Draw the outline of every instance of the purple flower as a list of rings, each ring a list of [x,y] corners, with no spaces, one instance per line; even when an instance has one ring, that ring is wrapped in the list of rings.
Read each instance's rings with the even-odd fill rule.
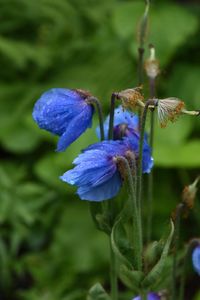
[[[148,292],[147,299],[148,300],[160,300],[161,298],[157,293],[151,292],[149,294]],[[138,296],[132,299],[133,300],[141,300],[141,298],[142,297]]]
[[[68,171],[61,176],[61,179],[65,182],[78,187],[77,193],[82,200],[97,201],[101,201],[109,199],[117,195],[121,187],[123,180],[117,166],[116,157],[121,156],[126,157],[127,153],[133,152],[137,160],[138,152],[139,136],[135,134],[132,139],[125,138],[122,140],[118,140],[114,141],[110,140],[97,143],[90,146],[72,162],[75,164],[74,169]],[[146,143],[143,149],[143,173],[149,173],[153,165],[153,160],[151,156],[151,152],[149,147]]]
[[[131,137],[134,133],[138,133],[139,131],[139,120],[138,116],[131,112],[127,110],[124,110],[122,106],[120,106],[114,110],[114,122],[113,135],[113,139],[116,140],[120,139],[123,137]],[[108,116],[105,121],[104,124],[105,139],[108,139],[109,123],[109,121],[110,117]],[[100,139],[100,131],[99,127],[97,127],[96,131],[97,135]]]
[[[57,147],[57,151],[63,151],[83,133],[86,129],[92,125],[93,107],[87,100],[91,95],[87,92],[80,90],[72,90],[61,88],[54,88],[44,93],[36,103],[34,107],[33,114],[33,118],[39,127],[59,136],[60,137],[58,143]]]
[[[198,274],[199,276],[200,274],[200,244],[198,245],[194,248],[194,249],[192,253],[192,261],[194,269]]]

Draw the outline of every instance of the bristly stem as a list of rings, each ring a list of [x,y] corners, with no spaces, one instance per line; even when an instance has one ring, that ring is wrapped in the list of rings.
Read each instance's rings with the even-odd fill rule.
[[[140,220],[141,218],[141,207],[142,189],[142,169],[143,153],[144,135],[146,119],[148,109],[149,105],[155,105],[155,101],[153,100],[148,100],[145,104],[145,105],[142,116],[141,123],[140,137],[139,148],[138,168],[138,172],[137,189],[137,196],[138,212],[140,216]]]
[[[144,1],[146,2],[145,12],[144,13],[140,24],[139,33],[139,38],[138,55],[138,83],[140,86],[143,82],[143,69],[144,51],[145,51],[144,46],[144,42],[147,28],[148,14],[149,10],[150,2],[149,0]]]
[[[108,139],[113,139],[113,134],[114,120],[114,116],[115,102],[116,94],[114,93],[112,93],[110,107],[110,111],[109,126]]]
[[[153,170],[152,170],[149,175],[147,181],[148,188],[147,186],[148,193],[147,191],[147,226],[147,244],[149,243],[151,239],[152,223],[153,202]],[[151,153],[153,156],[153,152],[154,134],[154,109],[150,111],[150,135],[149,142],[151,149]],[[155,96],[155,78],[149,78],[150,98],[152,98],[152,100]]]
[[[103,113],[102,106],[100,102],[97,98],[90,96],[87,100],[96,107],[99,119],[100,132],[101,140],[102,142],[105,138],[104,131],[104,127],[103,123],[104,123]]]
[[[177,207],[175,214],[175,224],[174,241],[174,254],[173,259],[172,276],[172,300],[177,300],[176,282],[177,272],[176,274],[177,268],[177,253],[179,246],[180,229],[180,225],[181,217],[183,210],[184,207],[184,203],[180,203]]]
[[[110,242],[110,275],[111,291],[111,299],[114,300],[118,300],[118,290],[117,273],[117,264],[116,257],[112,249],[111,240]]]
[[[133,175],[128,161],[125,157],[119,155],[116,159],[118,163],[119,163],[123,164],[124,168],[126,171],[127,178],[128,180],[131,198],[132,215],[133,227],[133,243],[134,249],[133,247],[134,254],[133,252],[135,259],[136,269],[141,271],[142,269],[142,235],[140,215],[138,213],[137,202],[135,190],[134,185]]]

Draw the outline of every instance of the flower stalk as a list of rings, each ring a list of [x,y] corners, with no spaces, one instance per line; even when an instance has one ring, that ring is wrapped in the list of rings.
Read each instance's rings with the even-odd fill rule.
[[[118,156],[117,158],[116,156],[116,161],[120,164],[122,164],[126,172],[128,182],[129,186],[132,211],[133,231],[134,236],[133,237],[133,257],[135,257],[136,267],[137,270],[141,271],[142,269],[142,238],[141,219],[140,221],[141,216],[139,215],[138,210],[136,196],[134,185],[133,175],[129,164],[128,159],[122,156]]]
[[[104,123],[103,113],[102,106],[99,100],[95,97],[92,96],[87,99],[87,102],[92,104],[96,107],[99,119],[100,135],[101,140],[102,142],[105,138],[104,129],[103,123]]]

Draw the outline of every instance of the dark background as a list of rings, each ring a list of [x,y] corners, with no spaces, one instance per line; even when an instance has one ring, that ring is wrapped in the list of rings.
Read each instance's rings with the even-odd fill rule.
[[[111,92],[137,86],[137,33],[138,23],[144,11],[144,1],[96,0],[0,0],[0,151],[1,155],[0,170],[0,299],[53,300],[84,300],[86,292],[92,284],[99,281],[108,289],[108,278],[109,250],[106,236],[96,230],[89,213],[88,203],[80,200],[75,194],[75,189],[61,182],[58,177],[71,167],[72,161],[83,148],[97,140],[95,133],[96,118],[91,128],[63,154],[54,152],[57,138],[39,129],[32,119],[32,110],[35,102],[43,92],[52,87],[80,88],[89,90],[102,101],[106,114],[108,111]],[[174,96],[184,100],[188,109],[200,109],[200,1],[164,1],[153,0],[151,6],[145,56],[148,57],[148,44],[153,43],[156,49],[157,57],[160,61],[161,73],[157,81],[157,94],[159,98]],[[183,187],[193,181],[199,173],[200,160],[199,119],[183,115],[175,124],[171,124],[165,129],[160,129],[157,121],[154,153],[155,171],[153,235],[156,240],[160,238],[171,213],[180,199]],[[200,234],[200,206],[198,196],[194,210],[181,226],[183,242]],[[194,272],[189,261],[189,271],[187,279],[188,298],[200,299],[200,278]],[[148,83],[145,77],[144,90],[148,98]],[[131,293],[127,292],[121,299],[131,299]]]

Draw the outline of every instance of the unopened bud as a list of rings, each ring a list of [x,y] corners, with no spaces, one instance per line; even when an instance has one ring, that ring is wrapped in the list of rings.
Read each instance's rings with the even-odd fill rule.
[[[190,209],[192,209],[194,205],[194,202],[196,195],[198,188],[197,190],[197,185],[199,181],[200,177],[199,177],[190,185],[185,187],[183,191],[182,197],[183,201],[187,206]]]
[[[145,62],[144,68],[145,66],[146,73],[149,78],[154,79],[157,77],[160,72],[159,67],[159,61],[156,59],[155,54],[155,49],[153,45],[150,45],[150,55],[149,60],[148,58]]]

